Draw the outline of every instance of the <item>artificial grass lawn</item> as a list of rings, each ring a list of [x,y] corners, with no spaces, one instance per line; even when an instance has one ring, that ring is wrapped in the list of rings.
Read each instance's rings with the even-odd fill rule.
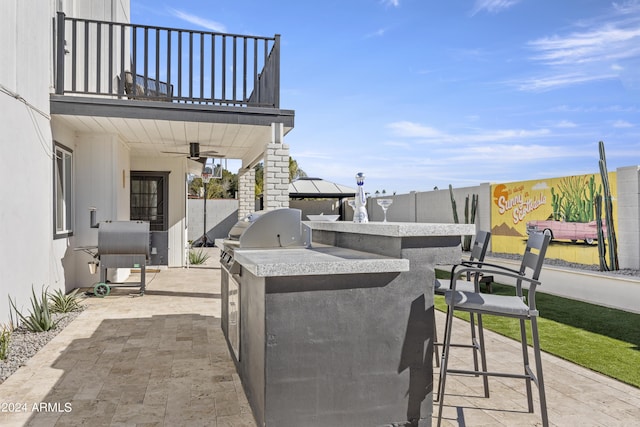
[[[538,292],[536,294],[536,304],[540,314],[538,324],[541,347],[544,351],[584,367],[640,388],[640,314],[636,314],[577,301]],[[520,342],[519,323],[518,319],[483,315],[483,323],[485,328],[516,340]],[[495,283],[492,286],[494,294],[505,295],[514,295],[514,287]],[[446,312],[446,304],[443,296],[435,295],[435,308]],[[450,273],[437,270],[437,278],[448,278]],[[456,312],[456,316],[469,321],[468,313]],[[528,326],[528,343],[531,344],[531,332]]]

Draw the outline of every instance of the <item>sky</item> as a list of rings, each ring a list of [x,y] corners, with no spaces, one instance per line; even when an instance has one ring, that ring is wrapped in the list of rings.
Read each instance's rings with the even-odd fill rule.
[[[640,0],[270,0],[131,0],[131,23],[264,36],[281,35],[281,108],[295,111],[295,128],[284,138],[294,159],[307,175],[354,187],[356,172],[364,172],[366,192],[404,193],[466,186],[599,173],[598,141],[604,141],[608,171],[640,164]]]

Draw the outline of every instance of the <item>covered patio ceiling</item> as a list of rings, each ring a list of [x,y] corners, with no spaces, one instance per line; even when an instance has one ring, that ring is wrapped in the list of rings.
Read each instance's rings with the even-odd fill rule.
[[[196,142],[200,143],[200,153],[216,152],[205,156],[218,158],[241,159],[244,166],[252,166],[261,159],[266,145],[272,141],[271,123],[282,123],[285,135],[293,129],[294,111],[259,107],[232,107],[121,99],[113,99],[51,95],[51,115],[65,125],[80,133],[118,134],[131,151],[131,156],[152,157],[181,155],[174,152],[184,153],[186,158],[189,151],[189,143]]]

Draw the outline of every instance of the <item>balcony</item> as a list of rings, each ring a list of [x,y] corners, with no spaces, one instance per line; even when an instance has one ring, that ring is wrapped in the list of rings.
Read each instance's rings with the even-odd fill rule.
[[[268,37],[239,35],[71,18],[58,12],[57,22],[56,65],[56,95],[76,94],[212,105],[273,107],[279,109],[280,46],[279,35]]]
[[[58,12],[56,19],[55,62],[55,92],[51,96],[51,114],[70,127],[87,132],[117,131],[123,141],[127,142],[133,155],[161,155],[162,151],[184,150],[191,141],[199,141],[203,147],[214,146],[220,157],[241,159],[247,164],[257,161],[271,137],[271,124],[282,123],[285,134],[293,128],[294,111],[280,109],[280,35],[269,37],[230,34],[74,18]],[[225,125],[222,138],[213,136],[221,134],[213,129]],[[163,138],[168,132],[173,136],[169,140]]]

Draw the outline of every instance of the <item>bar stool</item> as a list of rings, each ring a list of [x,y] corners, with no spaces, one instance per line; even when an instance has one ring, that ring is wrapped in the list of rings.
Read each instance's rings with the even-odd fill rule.
[[[469,259],[470,262],[483,262],[487,251],[491,233],[487,231],[478,231],[474,240]],[[465,276],[467,280],[458,280],[455,287],[459,290],[475,291],[480,283],[487,283],[487,279],[493,281],[493,277],[475,273],[470,273]],[[478,371],[478,353],[480,348],[475,331],[475,316],[472,312],[470,315],[471,335],[472,339],[470,344],[451,344],[451,346],[467,348],[473,349],[474,370]],[[435,279],[434,286],[434,294],[445,295],[446,291],[451,290],[451,280]],[[437,347],[443,344],[437,341],[437,330],[434,318],[434,353],[436,366],[440,366],[439,356],[438,356]],[[488,382],[486,377],[484,378],[485,388],[485,396],[488,397]],[[461,265],[454,265],[451,271],[451,278],[453,278],[456,270]],[[439,390],[436,399],[439,400]],[[445,337],[447,332],[445,324]],[[486,361],[482,360],[484,367]],[[449,313],[449,307],[446,312]]]
[[[444,342],[438,394],[439,394],[438,427],[441,425],[445,394],[446,378],[448,373],[481,375],[485,377],[494,376],[525,379],[529,412],[533,412],[532,381],[538,386],[543,426],[548,427],[548,418],[542,368],[540,347],[537,322],[538,313],[535,300],[536,287],[541,284],[539,277],[548,245],[551,236],[536,233],[529,236],[519,271],[496,265],[464,262],[451,278],[451,290],[445,292],[445,299],[449,308]],[[486,360],[486,356],[481,314],[519,318],[524,374],[517,374],[497,372],[488,372],[485,366],[480,370],[469,371],[448,368],[453,316],[456,309],[478,315],[478,335],[482,360]],[[457,284],[459,278],[464,275],[477,272],[515,279],[515,295],[511,296],[487,294],[477,291],[463,291],[458,289]],[[536,373],[530,368],[525,323],[528,319],[531,323],[533,347],[536,369]],[[523,291],[523,283],[529,283],[529,290],[526,300]]]

